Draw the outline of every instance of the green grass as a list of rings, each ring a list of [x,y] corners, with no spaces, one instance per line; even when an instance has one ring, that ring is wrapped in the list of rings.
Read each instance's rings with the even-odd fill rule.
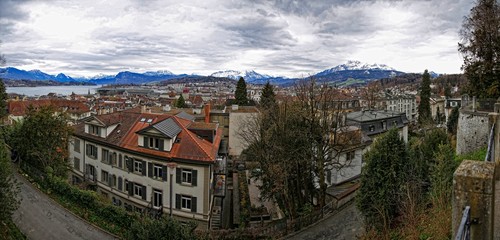
[[[487,147],[484,147],[482,148],[470,153],[460,155],[456,155],[455,160],[460,163],[461,162],[464,160],[469,160],[484,161],[485,157],[486,157]]]

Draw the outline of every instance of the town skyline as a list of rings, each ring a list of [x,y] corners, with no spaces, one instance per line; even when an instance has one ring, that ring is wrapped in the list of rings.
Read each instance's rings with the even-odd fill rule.
[[[7,59],[7,66],[22,68],[27,70],[36,69],[51,73],[63,72],[73,76],[93,76],[99,74],[112,74],[122,71],[140,72],[166,70],[178,73],[208,75],[219,70],[255,70],[260,73],[277,76],[302,77],[353,60],[387,65],[404,72],[422,72],[425,68],[440,73],[461,73],[462,58],[457,52],[457,45],[460,40],[459,33],[463,18],[472,7],[473,1],[340,1],[313,3],[284,1],[276,3],[255,1],[234,3],[230,1],[216,2],[208,1],[180,3],[164,1],[152,1],[145,3],[137,1],[122,1],[91,4],[87,1],[24,1],[19,3],[14,1],[1,1],[0,13],[2,40],[1,51]]]

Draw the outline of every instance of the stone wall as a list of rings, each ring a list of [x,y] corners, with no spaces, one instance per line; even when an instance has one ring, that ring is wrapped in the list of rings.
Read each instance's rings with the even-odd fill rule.
[[[472,240],[481,239],[488,240],[493,239],[494,229],[494,185],[495,163],[491,162],[464,160],[455,172],[453,182],[452,215],[452,230],[454,238],[457,235],[465,206],[470,206],[470,219],[471,223],[470,227]]]
[[[457,140],[456,153],[459,154],[469,153],[487,145],[488,138],[490,130],[489,119],[488,112],[474,112],[467,110],[460,110],[458,123],[457,134]]]

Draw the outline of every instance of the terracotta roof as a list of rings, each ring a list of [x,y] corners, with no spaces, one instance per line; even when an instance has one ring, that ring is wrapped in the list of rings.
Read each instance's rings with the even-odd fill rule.
[[[193,122],[189,127],[189,129],[207,130],[216,130],[218,126],[218,124],[214,123],[197,122]]]
[[[111,132],[107,138],[101,138],[84,132],[84,123],[75,125],[75,135],[92,139],[96,141],[110,144],[136,152],[162,158],[170,159],[171,158],[176,159],[206,162],[214,162],[217,154],[221,139],[222,130],[218,128],[213,143],[200,137],[188,129],[194,122],[174,116],[165,114],[159,114],[143,113],[132,111],[124,111],[105,115],[100,115],[99,118],[116,119],[120,120],[118,126]],[[145,148],[138,145],[138,132],[166,121],[175,123],[180,130],[176,137],[177,141],[173,145],[172,149],[168,152]],[[151,119],[150,124],[146,121],[141,121],[142,118]]]
[[[90,110],[89,107],[83,103],[79,101],[68,100],[64,99],[46,99],[42,100],[18,101],[8,101],[8,109],[9,113],[15,116],[22,116],[26,115],[28,107],[31,106],[35,108],[35,109],[44,106],[53,106],[58,110],[62,110],[71,113],[79,114],[91,111]]]

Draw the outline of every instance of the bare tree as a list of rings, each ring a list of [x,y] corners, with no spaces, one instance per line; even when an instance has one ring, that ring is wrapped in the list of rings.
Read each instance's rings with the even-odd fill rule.
[[[368,109],[375,109],[376,107],[377,102],[379,99],[379,95],[378,95],[382,88],[381,87],[380,83],[378,81],[374,81],[372,82],[371,82],[361,89],[361,96],[364,101],[366,101]]]

